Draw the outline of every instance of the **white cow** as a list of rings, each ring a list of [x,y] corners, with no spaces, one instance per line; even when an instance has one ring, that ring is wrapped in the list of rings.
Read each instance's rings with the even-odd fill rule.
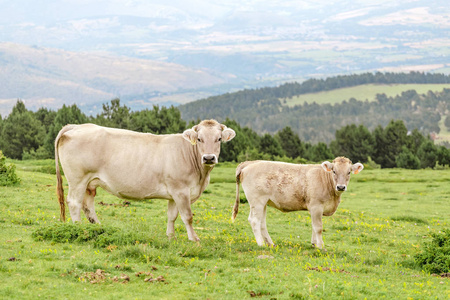
[[[319,165],[306,165],[264,161],[248,161],[240,164],[236,170],[236,200],[232,216],[233,221],[238,213],[239,201],[239,184],[241,183],[250,207],[250,214],[248,219],[250,223],[258,245],[263,246],[265,242],[272,247],[273,243],[268,233],[266,225],[266,205],[271,206],[283,212],[306,210],[310,211],[312,223],[312,234],[311,243],[318,248],[323,248],[322,231],[322,216],[330,216],[334,214],[340,202],[341,195],[347,188],[351,172],[357,174],[365,167],[360,163],[353,164],[350,160],[344,157],[338,157],[331,163],[326,161]]]
[[[61,220],[65,221],[65,213],[64,194],[58,160],[64,170],[69,188],[67,199],[71,218],[74,222],[81,221],[80,212],[82,208],[90,223],[99,223],[94,207],[94,199],[97,187],[101,187],[116,196],[125,199],[146,199],[159,198],[168,200],[168,215],[167,234],[170,238],[174,233],[174,224],[179,212],[186,227],[189,239],[197,242],[199,239],[192,226],[193,217],[190,205],[198,199],[209,183],[211,171],[218,161],[221,142],[227,142],[234,138],[236,132],[214,120],[205,120],[180,134],[157,135],[103,127],[92,124],[68,125],[61,129],[55,141],[55,155],[57,182],[57,191],[61,212]]]

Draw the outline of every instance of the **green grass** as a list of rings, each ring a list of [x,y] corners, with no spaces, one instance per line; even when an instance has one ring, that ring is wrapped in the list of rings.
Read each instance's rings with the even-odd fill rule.
[[[166,200],[133,201],[127,206],[120,200],[99,189],[95,207],[102,225],[90,225],[84,217],[82,224],[60,223],[58,205],[55,193],[55,176],[42,171],[52,161],[15,161],[22,183],[18,186],[0,188],[0,295],[5,299],[65,298],[128,299],[249,299],[253,296],[262,299],[395,299],[446,299],[450,297],[450,279],[430,275],[415,266],[414,256],[423,250],[423,242],[431,242],[431,235],[449,227],[450,175],[449,170],[407,170],[399,169],[367,170],[353,176],[342,202],[334,216],[324,218],[324,239],[326,251],[319,251],[310,247],[311,221],[308,212],[283,213],[268,207],[268,229],[277,247],[273,248],[261,248],[257,246],[248,221],[249,204],[242,204],[235,223],[231,223],[230,218],[235,196],[234,170],[235,164],[222,164],[215,168],[208,189],[193,206],[195,229],[201,240],[199,244],[188,241],[186,231],[179,217],[176,222],[177,239],[169,241],[166,237]],[[118,205],[100,205],[99,201]]]
[[[331,104],[340,103],[345,100],[347,101],[352,97],[358,100],[363,101],[367,100],[374,101],[377,94],[385,94],[389,97],[394,97],[408,90],[416,90],[418,94],[425,94],[430,90],[436,92],[441,91],[445,88],[450,88],[450,84],[402,84],[382,85],[368,84],[352,87],[344,88],[321,92],[301,95],[288,99],[286,99],[286,104],[282,98],[281,102],[285,105],[291,106],[303,104],[304,102],[311,103],[315,102],[319,104],[325,104],[329,103]]]

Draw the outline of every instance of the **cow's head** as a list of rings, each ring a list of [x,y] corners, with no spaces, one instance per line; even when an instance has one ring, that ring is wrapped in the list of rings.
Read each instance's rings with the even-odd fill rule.
[[[196,145],[201,157],[201,161],[203,164],[212,165],[218,163],[218,159],[220,152],[220,146],[221,142],[227,142],[234,138],[236,134],[234,130],[223,125],[214,120],[204,120],[190,129],[188,129],[183,132],[183,136],[186,140],[190,141],[192,145]]]
[[[332,177],[334,181],[335,190],[339,192],[346,191],[348,183],[350,179],[350,175],[352,172],[356,174],[362,171],[364,167],[361,163],[352,164],[352,163],[348,158],[342,157],[338,157],[333,160],[333,163],[326,161],[322,163],[322,168],[327,172],[332,172]]]

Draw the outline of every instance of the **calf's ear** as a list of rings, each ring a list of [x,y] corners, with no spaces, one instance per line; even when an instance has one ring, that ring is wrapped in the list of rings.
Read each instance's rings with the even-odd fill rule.
[[[195,145],[197,142],[198,135],[194,128],[190,129],[188,129],[184,131],[182,135],[184,139],[188,140],[192,145]]]
[[[356,163],[352,165],[352,170],[353,174],[357,174],[362,171],[364,167],[363,164],[359,163]]]
[[[328,161],[326,161],[321,164],[321,165],[323,169],[327,172],[331,172],[333,168],[333,164]]]
[[[229,128],[222,124],[223,128],[222,133],[222,142],[227,142],[234,138],[236,135],[235,131],[233,129]]]

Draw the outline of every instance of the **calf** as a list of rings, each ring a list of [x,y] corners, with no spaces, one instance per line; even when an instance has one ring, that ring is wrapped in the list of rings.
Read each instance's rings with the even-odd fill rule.
[[[233,221],[237,216],[240,199],[239,194],[239,184],[241,184],[250,206],[250,214],[248,219],[250,223],[258,245],[263,246],[264,242],[273,247],[273,242],[268,233],[266,225],[266,210],[267,204],[283,212],[306,210],[310,211],[312,223],[312,235],[311,242],[314,247],[323,248],[322,231],[322,216],[330,216],[334,214],[339,204],[342,193],[347,190],[351,172],[356,174],[364,168],[361,163],[352,164],[350,160],[344,157],[338,157],[331,163],[326,161],[319,165],[307,165],[265,161],[249,161],[241,163],[236,170],[236,200],[232,216]]]

